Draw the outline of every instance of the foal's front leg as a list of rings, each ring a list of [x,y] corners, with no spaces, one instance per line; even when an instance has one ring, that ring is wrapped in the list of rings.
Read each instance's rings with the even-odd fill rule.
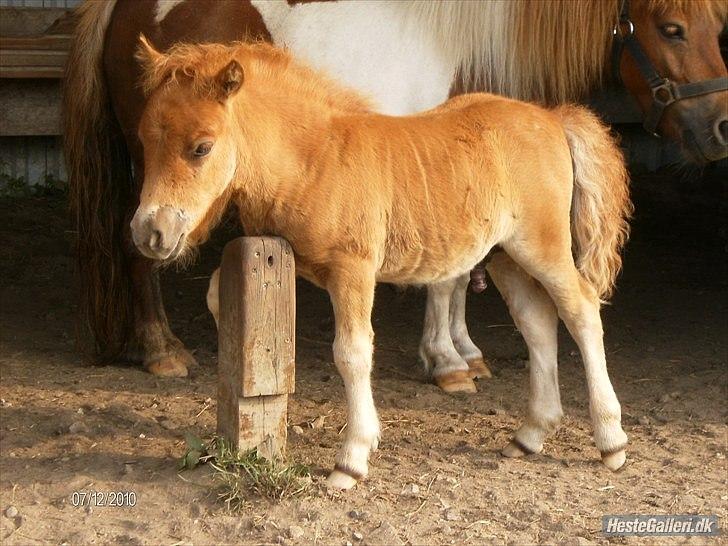
[[[420,345],[420,356],[425,366],[427,372],[431,373],[435,383],[445,392],[476,392],[476,387],[471,377],[469,365],[458,352],[455,347],[450,331],[450,308],[452,296],[458,279],[454,278],[449,280],[429,285],[422,341]]]
[[[345,385],[348,409],[348,422],[344,444],[337,455],[334,469],[327,479],[327,484],[332,488],[349,489],[368,474],[368,453],[377,447],[379,436],[379,423],[373,399],[370,379],[373,349],[373,334],[371,319],[375,285],[374,268],[367,265],[355,264],[339,268],[330,274],[327,286],[334,309],[336,332],[333,348],[335,363]],[[211,276],[207,297],[207,305],[217,324],[219,320],[219,267]]]
[[[379,423],[373,399],[370,377],[372,367],[373,337],[371,318],[375,286],[375,268],[367,263],[343,263],[330,273],[327,285],[334,311],[336,332],[333,348],[335,364],[344,382],[348,409],[348,422],[344,444],[337,454],[334,470],[327,479],[327,484],[332,488],[349,489],[368,474],[368,457],[371,450],[377,448],[380,432]]]
[[[219,326],[219,308],[220,310],[219,295],[220,268],[217,268],[212,274],[209,283],[206,299],[208,309],[213,316],[216,326]]]

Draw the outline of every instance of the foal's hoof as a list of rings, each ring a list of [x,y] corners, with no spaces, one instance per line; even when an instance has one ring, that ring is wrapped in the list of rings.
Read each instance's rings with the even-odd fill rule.
[[[517,458],[525,456],[527,453],[516,444],[512,440],[501,452],[502,455],[509,458]]]
[[[435,384],[447,393],[463,392],[468,393],[473,393],[477,392],[477,388],[470,375],[471,371],[461,370],[456,371],[434,377]]]
[[[475,358],[467,361],[469,368],[469,374],[471,378],[492,378],[492,373],[483,358]]]
[[[356,485],[357,481],[355,478],[339,470],[334,469],[327,478],[326,483],[327,489],[346,490],[350,489]]]
[[[514,438],[509,443],[501,452],[503,456],[511,458],[516,458],[537,453],[540,453],[543,448],[540,445],[537,449],[532,449],[527,446],[521,442]]]
[[[145,364],[146,369],[153,375],[161,377],[186,377],[188,374],[188,367],[194,365],[196,362],[193,356],[186,350],[180,350],[173,353],[168,354],[158,359],[147,362]]]
[[[621,449],[616,451],[608,453],[602,453],[601,457],[604,465],[612,471],[616,471],[621,468],[624,464],[626,460],[626,453],[625,449]]]

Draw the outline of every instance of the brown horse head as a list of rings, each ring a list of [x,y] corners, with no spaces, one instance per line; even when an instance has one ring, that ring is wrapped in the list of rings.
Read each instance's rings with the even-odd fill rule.
[[[722,1],[701,0],[624,0],[620,28],[615,31],[617,39],[634,36],[632,47],[625,47],[620,58],[620,73],[625,86],[636,98],[647,117],[646,124],[648,129],[679,142],[687,156],[699,164],[728,156],[728,90],[710,91],[710,82],[720,89],[725,89],[725,81],[716,80],[728,76],[719,48],[719,35],[724,25],[728,4]],[[633,51],[635,41],[645,55],[646,61],[639,61],[639,51]],[[650,112],[662,104],[666,104],[660,115],[655,110],[650,127]],[[686,93],[687,88],[701,94]],[[649,64],[654,70],[650,78]],[[684,94],[693,95],[681,99]]]
[[[227,203],[226,191],[234,176],[237,166],[236,148],[229,134],[233,115],[229,99],[240,90],[243,80],[243,68],[234,59],[210,74],[194,75],[183,69],[168,66],[168,57],[157,51],[142,37],[138,57],[146,71],[145,90],[150,94],[140,122],[138,134],[144,150],[145,162],[144,182],[138,207],[131,223],[132,237],[139,251],[147,257],[160,260],[173,259],[180,256],[188,243],[195,244],[206,235],[208,225],[219,217]]]

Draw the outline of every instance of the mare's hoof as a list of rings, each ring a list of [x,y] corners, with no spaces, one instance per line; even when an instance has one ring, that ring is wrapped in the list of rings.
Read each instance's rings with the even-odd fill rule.
[[[616,471],[620,469],[624,464],[626,460],[626,452],[624,448],[620,450],[608,453],[603,453],[601,456],[603,464],[612,471]]]
[[[326,484],[327,488],[339,490],[346,490],[350,489],[356,485],[357,480],[351,476],[338,470],[333,470],[326,480]]]
[[[145,362],[146,369],[153,375],[161,377],[187,377],[189,367],[196,364],[194,357],[187,350],[180,350],[173,353],[168,354],[160,358],[151,361]]]
[[[434,383],[446,393],[454,393],[458,392],[473,393],[477,392],[476,386],[470,375],[470,370],[458,370],[452,372],[434,377]]]
[[[475,358],[467,362],[469,367],[469,374],[471,378],[492,378],[492,373],[483,358]]]

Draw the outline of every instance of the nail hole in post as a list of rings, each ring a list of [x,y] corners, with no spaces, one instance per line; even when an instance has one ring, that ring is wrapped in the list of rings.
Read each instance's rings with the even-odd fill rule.
[[[271,267],[273,266],[274,260],[273,256],[269,256],[267,259],[268,266]]]

